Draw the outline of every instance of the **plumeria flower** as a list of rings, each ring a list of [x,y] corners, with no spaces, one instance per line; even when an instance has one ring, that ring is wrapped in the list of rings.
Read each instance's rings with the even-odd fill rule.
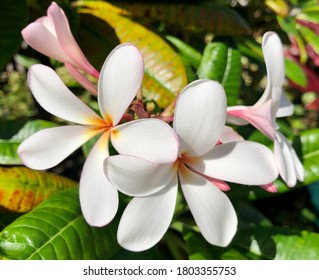
[[[173,126],[180,143],[178,156],[174,162],[163,164],[159,163],[155,156],[146,160],[130,155],[116,155],[105,159],[105,173],[111,182],[121,191],[126,194],[135,196],[127,206],[121,218],[117,235],[119,244],[128,250],[137,251],[145,250],[156,244],[162,237],[168,228],[173,216],[178,189],[178,179],[181,185],[182,191],[201,233],[209,243],[221,246],[227,246],[234,236],[237,226],[237,218],[233,206],[224,192],[220,190],[218,183],[226,181],[252,185],[257,184],[266,184],[273,181],[278,175],[272,152],[266,147],[260,144],[246,141],[233,142],[222,144],[218,142],[224,130],[226,115],[226,98],[223,88],[219,83],[208,80],[199,80],[190,84],[182,91],[177,100],[174,117]]]
[[[28,76],[29,85],[34,97],[42,107],[50,113],[66,120],[78,124],[45,129],[34,134],[25,140],[19,147],[18,152],[25,165],[33,169],[41,170],[51,168],[58,164],[74,151],[95,135],[101,135],[85,161],[80,180],[80,199],[82,211],[87,222],[94,226],[104,226],[112,220],[118,209],[118,191],[106,178],[103,171],[103,162],[109,155],[108,144],[110,139],[117,152],[134,155],[148,159],[148,153],[155,154],[160,162],[169,162],[175,159],[178,151],[178,144],[175,134],[169,125],[162,121],[155,119],[146,119],[133,121],[119,125],[122,116],[134,98],[141,85],[144,71],[143,59],[141,53],[132,44],[122,44],[113,50],[104,63],[98,85],[98,102],[102,118],[70,92],[57,75],[51,68],[41,65],[35,65],[30,68]]]
[[[99,73],[89,62],[78,45],[71,32],[68,20],[63,10],[53,1],[47,11],[47,15],[38,19],[22,30],[22,35],[27,44],[41,53],[64,63],[66,67],[74,78],[85,88],[92,93],[96,95],[97,92],[96,87],[78,70],[81,70],[96,78],[99,78]]]
[[[284,81],[284,55],[281,41],[277,34],[273,32],[267,32],[263,37],[262,47],[267,71],[267,86],[261,98],[252,106],[232,106],[227,109],[227,122],[231,124],[240,125],[245,125],[250,124],[254,126],[270,139],[274,142],[274,151],[276,160],[281,177],[286,182],[288,186],[293,187],[296,183],[298,179],[303,182],[304,174],[302,165],[295,152],[283,134],[279,132],[279,128],[276,122],[276,118],[289,116],[293,114],[293,106],[283,94],[282,89]],[[272,183],[271,188],[275,186]]]

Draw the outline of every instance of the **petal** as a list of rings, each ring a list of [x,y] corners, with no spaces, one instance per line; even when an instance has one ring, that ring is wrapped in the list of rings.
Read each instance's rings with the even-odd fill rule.
[[[284,55],[281,41],[277,34],[273,32],[266,32],[263,37],[262,48],[267,71],[267,85],[265,90],[262,96],[255,105],[260,105],[264,103],[272,98],[272,88],[277,87],[282,87],[284,80]]]
[[[121,154],[133,155],[156,163],[164,163],[173,162],[177,159],[179,144],[177,136],[171,127],[166,123],[157,119],[141,119],[139,120],[133,121],[117,126],[112,130],[111,139],[114,148]]]
[[[64,84],[54,70],[46,66],[38,64],[30,67],[28,75],[28,83],[33,95],[39,104],[47,111],[54,115],[69,121],[81,124],[95,125],[104,123],[104,121],[92,110],[72,93]]]
[[[57,39],[61,47],[66,54],[71,60],[71,63],[88,73],[97,78],[99,77],[99,73],[88,61],[78,45],[71,32],[67,17],[65,15],[64,11],[53,1],[48,10],[48,15],[53,23],[55,28]]]
[[[166,186],[176,175],[176,167],[171,164],[155,164],[153,163],[134,156],[124,155],[115,155],[117,156],[112,156],[106,159],[104,165],[104,170],[107,177],[121,192],[133,196],[146,196],[157,192]]]
[[[224,129],[223,133],[220,138],[220,142],[224,143],[238,141],[244,141],[244,138],[232,128],[228,126],[225,126]]]
[[[292,103],[287,98],[284,94],[283,94],[281,98],[280,103],[276,116],[277,118],[290,116],[293,115],[294,111],[294,107]]]
[[[285,182],[286,182],[289,187],[294,187],[297,181],[296,174],[290,148],[290,144],[289,144],[284,136],[278,131],[277,130],[276,137],[274,143],[274,153],[280,175]]]
[[[236,115],[241,117],[247,121],[261,132],[272,140],[274,139],[275,135],[275,129],[276,129],[275,125],[274,120],[271,113],[272,107],[272,100],[268,100],[268,101],[261,105],[257,106],[253,106],[246,110],[236,113],[238,114]]]
[[[112,51],[107,58],[102,68],[98,86],[98,98],[100,109],[105,120],[109,120],[114,126],[119,122],[128,107],[136,95],[141,86],[144,70],[144,64],[142,55],[136,47],[130,44],[121,44]]]
[[[231,142],[220,145],[217,146],[208,153],[202,156],[192,160],[189,164],[195,170],[213,178],[225,181],[248,185],[264,185],[272,182],[278,177],[278,172],[273,154],[267,147],[258,143],[247,141],[243,141],[239,142]]]
[[[177,178],[175,176],[168,186],[163,189],[159,192],[151,196],[143,197],[137,197],[133,198],[126,208],[123,214],[119,224],[117,236],[119,244],[126,249],[132,251],[142,251],[150,248],[160,241],[170,225],[173,215],[175,207],[177,195]]]
[[[43,54],[49,57],[53,58],[62,62],[65,62],[69,60],[68,58],[60,46],[56,38],[45,25],[39,22],[33,22],[23,29],[21,33],[26,43],[34,49]]]
[[[218,82],[207,80],[198,80],[188,85],[180,94],[177,100],[174,117],[174,129],[179,137],[180,141],[180,153],[189,156],[197,156],[205,153],[212,149],[219,139],[223,131],[225,125],[226,115],[226,99],[224,91],[222,87]]]
[[[272,193],[276,193],[277,192],[277,188],[275,184],[273,183],[269,183],[271,184],[261,185],[259,186],[268,192]]]
[[[98,130],[93,130],[89,127],[81,126],[74,126],[69,125],[45,129],[35,133],[22,142],[18,149],[19,155],[24,164],[30,168],[41,170],[51,168],[58,164],[92,137],[98,133]]]
[[[77,80],[79,84],[83,86],[84,88],[95,96],[97,96],[97,89],[83,74],[78,71],[78,69],[71,64],[69,63],[65,63],[65,65],[71,75]]]
[[[109,154],[108,149],[108,141],[109,135],[108,133],[104,133],[94,146],[86,160],[82,172],[80,182],[80,201],[83,214],[88,224],[99,227],[107,225],[115,216],[117,211],[119,202],[118,193],[116,189],[107,179],[104,174],[103,165],[105,158],[107,158]]]
[[[249,124],[249,122],[242,118],[242,111],[245,111],[249,109],[251,107],[247,106],[229,106],[231,107],[227,107],[227,117],[226,122],[229,124],[238,125],[240,126]]]
[[[303,166],[294,149],[290,146],[290,150],[293,162],[295,169],[296,175],[298,180],[302,182],[304,181],[304,170]]]
[[[234,209],[228,197],[217,187],[205,179],[194,173],[182,165],[180,165],[179,172],[179,176],[183,193],[193,216],[199,228],[201,233],[207,241],[211,244],[225,247],[230,243],[236,232],[237,228],[237,217]]]

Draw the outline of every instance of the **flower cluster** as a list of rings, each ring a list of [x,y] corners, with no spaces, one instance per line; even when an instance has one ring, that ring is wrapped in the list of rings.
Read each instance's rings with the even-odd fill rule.
[[[123,212],[118,229],[118,241],[121,246],[132,251],[146,250],[154,245],[163,237],[173,218],[179,186],[197,225],[202,235],[209,243],[220,246],[227,246],[235,235],[237,227],[236,213],[225,191],[230,189],[228,182],[246,185],[259,185],[270,191],[275,191],[273,183],[279,173],[289,186],[295,185],[296,179],[303,180],[302,165],[287,140],[279,131],[275,123],[275,116],[292,114],[292,106],[285,98],[282,104],[283,58],[280,40],[275,33],[266,33],[263,42],[263,48],[268,74],[268,83],[265,92],[259,101],[253,106],[237,106],[228,108],[224,89],[218,82],[209,80],[197,80],[185,87],[176,100],[172,126],[157,118],[145,118],[124,122],[123,117],[141,87],[144,70],[143,57],[136,47],[128,43],[117,46],[106,59],[100,73],[91,66],[78,46],[70,31],[69,25],[63,12],[54,2],[48,10],[48,16],[40,19],[26,27],[22,33],[25,40],[30,46],[47,55],[63,62],[76,79],[87,89],[97,93],[100,116],[73,94],[64,84],[52,69],[43,65],[34,65],[29,69],[28,83],[34,97],[43,108],[52,114],[72,123],[67,125],[43,130],[32,135],[20,145],[18,152],[25,165],[34,169],[48,169],[58,164],[92,137],[100,135],[84,164],[80,180],[80,201],[83,214],[87,222],[93,226],[104,226],[111,222],[117,212],[119,201],[118,191],[133,197]],[[251,124],[275,142],[274,153],[262,144],[246,141],[230,127],[225,126],[226,122],[239,125]],[[86,79],[82,72],[99,78],[97,88]],[[118,154],[110,156],[109,149],[110,142]]]

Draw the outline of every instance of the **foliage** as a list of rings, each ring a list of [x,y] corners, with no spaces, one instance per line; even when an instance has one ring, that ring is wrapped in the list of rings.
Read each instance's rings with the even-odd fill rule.
[[[255,185],[249,187],[230,184],[231,190],[226,193],[232,201],[239,219],[238,232],[230,245],[225,248],[210,245],[201,236],[183,199],[179,197],[171,227],[159,244],[147,251],[138,253],[126,251],[117,244],[116,234],[121,210],[113,222],[102,228],[91,227],[86,223],[81,211],[78,196],[78,183],[84,161],[97,138],[86,143],[80,151],[73,153],[67,161],[48,171],[37,171],[24,167],[17,152],[18,147],[27,137],[40,130],[61,125],[62,121],[44,112],[34,100],[27,86],[26,74],[31,64],[42,63],[53,67],[77,96],[98,112],[97,101],[70,76],[62,63],[46,57],[23,44],[20,32],[27,24],[44,15],[51,1],[14,1],[2,0],[0,15],[0,104],[0,259],[206,259],[319,259],[319,216],[318,199],[319,165],[319,130],[318,125],[319,95],[319,11],[316,1],[250,1],[245,7],[238,1],[200,1],[196,4],[185,1],[166,1],[159,3],[149,1],[133,2],[114,1],[110,4],[105,1],[57,1],[69,18],[72,32],[88,60],[99,70],[108,54],[119,43],[130,42],[138,47],[146,61],[143,85],[138,99],[144,104],[142,110],[145,115],[155,117],[172,117],[174,101],[179,92],[190,82],[199,78],[218,80],[226,91],[228,105],[253,105],[265,89],[266,73],[261,46],[261,34],[272,29],[279,34],[285,46],[285,73],[287,78],[284,89],[295,108],[294,115],[278,122],[281,130],[293,145],[304,166],[305,181],[290,189],[280,178],[275,182],[278,193],[269,193]],[[245,139],[262,143],[273,149],[271,142],[250,126],[234,127]],[[120,204],[125,205],[131,199],[123,194]],[[141,117],[132,106],[128,109],[134,113],[134,118]]]

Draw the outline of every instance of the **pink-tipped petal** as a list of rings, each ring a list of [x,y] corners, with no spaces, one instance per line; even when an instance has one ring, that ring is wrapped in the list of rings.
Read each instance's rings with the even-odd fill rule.
[[[179,143],[176,135],[172,128],[166,123],[157,119],[142,119],[140,120],[132,121],[115,127],[112,131],[111,140],[114,147],[120,154],[133,155],[155,163],[166,163],[173,162],[177,159]]]
[[[109,55],[103,65],[98,85],[98,97],[100,110],[105,120],[110,121],[114,127],[120,120],[141,87],[144,71],[144,63],[142,55],[138,49],[131,44],[121,44],[114,49]]]
[[[174,117],[174,128],[180,140],[180,153],[189,156],[196,156],[201,155],[211,150],[218,141],[223,131],[225,125],[226,115],[226,97],[222,86],[217,82],[209,80],[198,80],[188,85],[180,94],[177,100]]]
[[[126,208],[123,214],[119,224],[117,236],[119,244],[126,249],[132,251],[142,251],[150,248],[160,241],[167,230],[172,220],[176,202],[177,194],[177,178],[175,176],[168,186],[163,189],[159,192],[151,196],[143,197],[137,197],[133,198]]]
[[[104,122],[97,114],[73,94],[64,84],[54,70],[44,65],[37,64],[30,67],[28,77],[29,86],[33,95],[40,105],[47,111],[54,115],[69,121],[81,124],[92,125],[103,124]]]
[[[22,142],[18,149],[18,154],[25,165],[33,169],[44,170],[53,167],[58,164],[92,137],[98,133],[98,131],[93,131],[91,128],[83,126],[69,126],[64,126],[45,129],[35,133]]]
[[[66,54],[71,60],[74,65],[88,73],[97,78],[99,77],[99,73],[88,61],[78,45],[71,32],[67,17],[62,9],[53,1],[48,10],[48,15],[52,21],[54,25],[56,33],[57,39],[61,47]]]
[[[274,183],[269,183],[271,184],[261,185],[259,186],[268,192],[272,193],[276,193],[277,192],[277,188]]]
[[[239,126],[248,125],[249,123],[249,122],[242,118],[243,111],[246,111],[250,109],[250,107],[248,106],[229,106],[231,107],[227,107],[227,113],[226,122],[229,124],[237,125]]]
[[[250,109],[244,110],[232,111],[232,113],[241,118],[247,121],[261,132],[272,140],[274,139],[275,135],[275,126],[274,121],[272,118],[271,112],[272,108],[272,100],[268,100],[267,102],[259,106],[253,106],[248,108]]]
[[[90,82],[83,74],[78,71],[78,69],[71,64],[69,63],[65,63],[66,68],[67,68],[70,73],[79,83],[81,85],[88,91],[94,95],[95,96],[97,96],[97,87]]]
[[[181,164],[179,168],[179,176],[183,193],[193,216],[199,228],[201,233],[210,244],[226,247],[230,243],[236,232],[237,228],[237,218],[236,213],[228,197],[217,187],[205,179],[194,173]]]
[[[52,34],[50,30],[40,22],[33,22],[23,29],[21,33],[26,43],[34,49],[43,54],[49,57],[53,58],[62,62],[65,62],[69,60],[60,46],[54,34]]]
[[[99,227],[104,226],[111,222],[117,211],[119,202],[118,193],[116,189],[107,179],[104,174],[103,166],[104,160],[109,156],[108,145],[108,140],[109,136],[108,133],[104,133],[94,146],[85,162],[82,172],[80,182],[80,202],[83,215],[88,224]]]
[[[110,181],[123,193],[133,196],[146,196],[157,192],[166,186],[176,174],[176,167],[171,164],[156,164],[134,156],[124,155],[118,155],[109,157],[105,160],[104,167],[105,174]]]
[[[215,148],[208,153],[200,157],[193,160],[189,165],[198,172],[202,173],[213,178],[224,181],[248,185],[264,185],[272,182],[277,178],[278,174],[277,166],[276,165],[273,154],[267,147],[258,143],[247,141],[241,141],[239,142],[231,142],[216,146]]]

